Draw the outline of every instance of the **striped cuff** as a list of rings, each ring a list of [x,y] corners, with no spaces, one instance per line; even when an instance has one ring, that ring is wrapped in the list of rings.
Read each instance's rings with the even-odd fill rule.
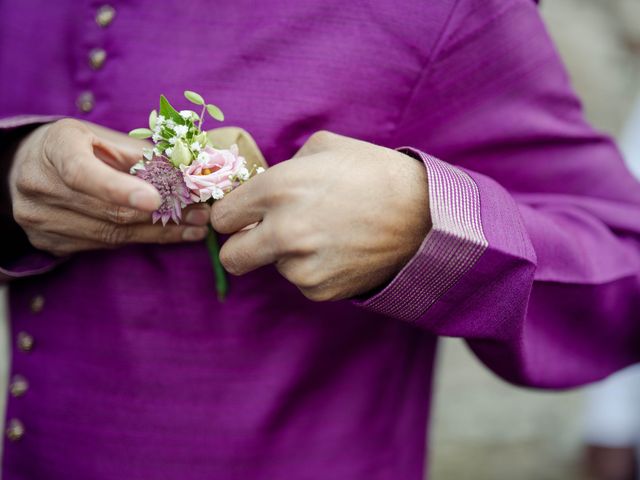
[[[413,148],[403,147],[398,150],[424,162],[427,169],[432,227],[414,256],[385,288],[368,299],[353,301],[356,305],[391,317],[411,322],[415,322],[476,263],[488,246],[481,223],[479,190],[473,179],[464,171]]]

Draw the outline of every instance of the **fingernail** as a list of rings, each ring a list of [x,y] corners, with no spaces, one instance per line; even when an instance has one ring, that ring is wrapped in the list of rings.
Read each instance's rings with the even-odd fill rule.
[[[129,204],[134,208],[142,209],[147,210],[153,210],[158,208],[160,203],[160,199],[158,194],[156,192],[147,190],[136,190],[130,194],[129,199]]]
[[[196,210],[189,211],[185,217],[185,222],[194,225],[206,225],[209,221],[209,213],[202,209],[196,209]]]
[[[205,228],[193,227],[188,227],[184,229],[182,236],[183,240],[188,241],[195,241],[204,239],[206,235],[207,231]]]

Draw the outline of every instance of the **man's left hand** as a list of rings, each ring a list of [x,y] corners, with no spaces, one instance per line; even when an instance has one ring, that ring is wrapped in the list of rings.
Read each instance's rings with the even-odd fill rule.
[[[220,252],[221,262],[231,274],[241,275],[272,262],[283,276],[298,287],[307,298],[316,301],[338,300],[370,292],[391,280],[416,252],[431,227],[426,169],[423,163],[397,151],[328,132],[321,131],[313,134],[292,159],[280,163],[258,175],[214,203],[211,214],[212,225],[218,232],[233,234],[223,245]]]

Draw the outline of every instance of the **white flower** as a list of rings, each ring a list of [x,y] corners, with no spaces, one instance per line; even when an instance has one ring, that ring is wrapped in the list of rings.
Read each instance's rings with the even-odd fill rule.
[[[165,149],[165,152],[166,156],[170,157],[171,156],[173,152],[173,148],[169,147]]]
[[[243,167],[238,170],[237,176],[240,180],[245,181],[249,179],[249,172],[247,168],[245,167]]]
[[[142,170],[145,168],[145,164],[144,161],[141,160],[135,164],[130,168],[130,174],[135,174],[138,170]]]
[[[143,155],[145,159],[150,160],[153,158],[153,150],[148,148],[144,148],[143,151]]]
[[[174,120],[170,119],[169,118],[166,122],[166,126],[169,128],[173,128],[175,125],[175,124]]]
[[[182,137],[188,132],[188,127],[185,125],[176,125],[173,129],[177,137],[181,138]]]
[[[212,192],[211,195],[214,200],[218,200],[224,197],[224,192],[223,190],[219,188],[215,188]]]
[[[154,133],[152,136],[152,141],[155,143],[159,142],[162,137],[158,134],[160,133]]]
[[[198,141],[194,141],[190,146],[190,148],[194,151],[200,152],[202,148],[199,142]]]
[[[163,115],[159,115],[156,119],[156,129],[164,124],[166,119],[165,118]]]
[[[194,111],[190,110],[183,110],[179,112],[179,114],[183,119],[188,120],[196,115],[196,114]]]
[[[171,145],[175,145],[176,141],[177,143],[178,137],[173,136],[175,137],[173,137],[169,138],[168,141]]]
[[[264,172],[265,170],[264,168],[260,166],[261,167],[257,167],[256,172],[256,174],[259,174]]]
[[[160,156],[161,154],[160,150],[156,147],[154,147],[152,151],[155,156]]]
[[[207,154],[203,152],[202,152],[198,154],[197,159],[198,161],[202,162],[206,162],[208,159],[209,158]]]

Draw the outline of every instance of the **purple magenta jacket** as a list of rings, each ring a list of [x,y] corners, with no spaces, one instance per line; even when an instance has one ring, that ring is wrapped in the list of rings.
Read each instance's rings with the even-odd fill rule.
[[[324,0],[112,1],[113,11],[92,0],[0,2],[0,108],[6,147],[13,126],[68,115],[126,131],[143,123],[161,92],[176,100],[186,87],[201,92],[227,112],[228,123],[250,130],[271,164],[289,159],[313,131],[324,129],[390,147],[411,146],[406,152],[427,165],[433,227],[417,253],[389,284],[367,298],[313,304],[270,266],[232,280],[227,303],[218,303],[205,244],[149,245],[79,254],[59,264],[29,246],[3,260],[2,272],[10,287],[13,393],[9,399],[3,465],[4,480],[292,479],[417,480],[423,476],[432,374],[437,335],[464,337],[483,363],[510,382],[537,387],[564,388],[595,380],[640,359],[640,186],[628,173],[614,144],[587,124],[564,69],[531,0],[414,0],[405,2]],[[93,69],[88,61],[92,49],[104,49],[106,61]],[[1,236],[7,241],[12,222],[6,217]]]

